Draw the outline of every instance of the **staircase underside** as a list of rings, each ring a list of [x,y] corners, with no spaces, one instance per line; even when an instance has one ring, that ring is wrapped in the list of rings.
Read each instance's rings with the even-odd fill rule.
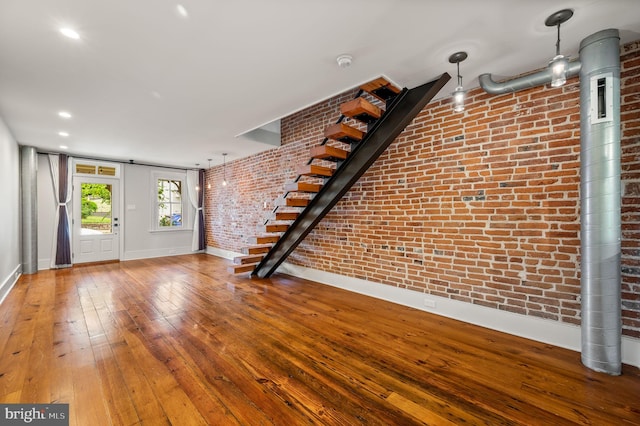
[[[450,79],[450,75],[446,73],[433,81],[412,89],[403,89],[392,102],[382,116],[365,135],[361,142],[356,145],[344,162],[327,181],[287,230],[278,240],[255,268],[251,274],[262,278],[269,277],[287,257],[310,232],[407,126],[433,98]]]

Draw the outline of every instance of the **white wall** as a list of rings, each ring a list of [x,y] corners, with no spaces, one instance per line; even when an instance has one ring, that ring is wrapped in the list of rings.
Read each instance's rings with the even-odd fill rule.
[[[186,179],[186,172],[161,168],[126,164],[124,168],[124,196],[123,211],[124,247],[123,260],[166,256],[191,253],[192,230],[190,217],[192,213],[190,207],[182,219],[186,230],[174,231],[153,231],[153,216],[155,185],[152,188],[153,174],[158,172],[179,175]],[[183,197],[188,197],[186,188],[183,192]]]
[[[2,118],[0,116],[0,183],[0,198],[2,202],[2,208],[0,208],[0,302],[4,298],[16,281],[21,271],[21,250],[20,237],[21,233],[20,182],[20,165],[19,146]]]
[[[191,253],[192,231],[190,227],[192,213],[190,208],[183,220],[188,229],[179,231],[153,231],[153,217],[152,213],[154,189],[152,189],[152,176],[154,172],[164,172],[185,176],[185,172],[146,166],[126,164],[122,166],[122,181],[123,199],[121,217],[123,244],[120,260],[129,260]],[[38,156],[38,269],[48,269],[50,265],[50,258],[53,241],[53,221],[56,205],[48,157],[44,155]]]

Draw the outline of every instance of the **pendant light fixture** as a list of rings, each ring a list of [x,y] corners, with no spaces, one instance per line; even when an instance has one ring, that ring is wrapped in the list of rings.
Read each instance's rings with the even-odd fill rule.
[[[550,27],[557,26],[556,56],[549,62],[549,66],[552,78],[551,83],[551,87],[560,87],[566,83],[566,74],[569,63],[568,58],[560,54],[560,25],[569,20],[572,16],[574,12],[570,9],[563,9],[549,16],[545,21],[545,25]]]
[[[449,62],[457,64],[457,86],[452,94],[453,96],[453,106],[455,112],[460,112],[464,111],[464,106],[465,92],[462,85],[462,77],[460,74],[460,62],[464,61],[468,56],[466,52],[461,51],[453,54],[449,57]]]
[[[196,184],[196,188],[195,186],[196,191],[200,191],[200,187],[199,184]],[[196,168],[196,172],[197,171],[200,165],[199,163],[195,163]]]
[[[207,189],[211,189],[211,184],[209,179],[207,179]],[[208,163],[208,171],[211,167],[211,163],[210,165],[212,159],[207,159]]]
[[[223,180],[222,185],[225,186],[227,185],[226,174],[226,159],[227,153],[223,153]]]

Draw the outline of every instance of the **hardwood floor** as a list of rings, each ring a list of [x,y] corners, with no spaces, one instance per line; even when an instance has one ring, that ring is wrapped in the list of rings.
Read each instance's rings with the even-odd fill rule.
[[[590,371],[581,365],[578,353],[515,337],[307,281],[281,275],[264,281],[232,276],[225,271],[228,261],[205,255],[189,255],[40,272],[22,277],[0,308],[0,403],[70,403],[70,425],[235,425],[361,424],[384,425],[522,424],[527,425],[595,424],[604,425],[640,424],[640,371],[625,365],[622,376],[614,377]]]

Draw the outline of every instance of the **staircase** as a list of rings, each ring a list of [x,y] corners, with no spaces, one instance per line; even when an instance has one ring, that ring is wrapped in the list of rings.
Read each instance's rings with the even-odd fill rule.
[[[285,185],[283,197],[277,199],[271,216],[265,221],[261,235],[249,238],[248,245],[244,250],[245,255],[234,258],[234,264],[227,269],[233,274],[249,272],[262,278],[269,277],[295,248],[320,221],[449,80],[450,76],[445,73],[438,79],[412,89],[399,89],[382,77],[361,86],[355,98],[340,106],[341,115],[337,122],[325,129],[323,142],[311,149],[309,162],[298,167],[296,180]],[[350,117],[350,125],[343,121]]]

